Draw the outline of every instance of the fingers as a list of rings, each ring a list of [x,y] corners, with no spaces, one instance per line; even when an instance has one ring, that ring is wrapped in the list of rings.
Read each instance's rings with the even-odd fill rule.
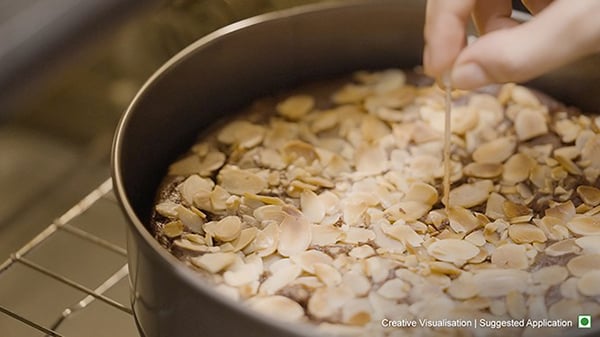
[[[537,15],[539,13],[549,5],[553,0],[522,0],[522,2],[533,15]]]
[[[474,7],[475,0],[429,0],[427,3],[427,12],[424,33],[426,46],[425,46],[423,63],[425,69],[425,73],[434,78],[441,78],[444,72],[450,69],[460,52],[466,44],[465,37],[466,26],[469,19],[470,13]]]
[[[473,16],[474,22],[480,34],[485,34],[499,29],[510,28],[519,24],[515,20],[511,19],[512,9],[512,4],[510,0],[488,0],[486,1],[477,1],[473,11]]]
[[[464,89],[471,89],[494,82],[525,81],[588,54],[598,51],[600,47],[600,14],[600,1],[594,0],[579,0],[574,2],[567,0],[558,0],[551,4],[537,16],[527,23],[509,29],[497,30],[480,38],[476,42],[464,49],[456,61],[451,76],[453,87]]]

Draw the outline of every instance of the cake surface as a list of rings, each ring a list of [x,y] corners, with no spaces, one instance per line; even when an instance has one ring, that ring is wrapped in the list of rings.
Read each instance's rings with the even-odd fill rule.
[[[600,191],[597,187],[600,170],[600,118],[568,108],[542,94],[512,83],[475,92],[454,91],[452,111],[452,165],[450,207],[446,210],[441,203],[444,93],[427,79],[413,71],[391,70],[358,73],[346,78],[304,86],[286,94],[260,99],[254,105],[201,136],[188,152],[171,165],[158,193],[151,227],[161,244],[221,292],[277,319],[314,324],[324,332],[337,335],[382,336],[492,335],[513,336],[564,335],[565,329],[576,328],[578,314],[600,316]],[[499,322],[509,325],[500,330],[491,327]],[[545,330],[532,327],[529,322],[547,326]]]

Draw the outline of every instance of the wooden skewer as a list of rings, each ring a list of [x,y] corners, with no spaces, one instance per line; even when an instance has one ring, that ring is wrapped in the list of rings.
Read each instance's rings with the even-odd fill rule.
[[[443,78],[443,82],[445,89],[445,118],[444,141],[443,155],[444,159],[443,193],[443,197],[442,201],[446,208],[449,208],[450,179],[451,173],[450,151],[451,139],[451,105],[452,101],[451,92],[452,91],[451,84],[448,74],[445,74]]]

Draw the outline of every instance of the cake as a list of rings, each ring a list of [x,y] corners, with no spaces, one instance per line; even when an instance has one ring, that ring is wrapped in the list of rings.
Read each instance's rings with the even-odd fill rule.
[[[199,282],[211,282],[215,290],[275,319],[312,324],[327,334],[364,336],[420,336],[473,335],[531,336],[561,334],[577,325],[578,314],[600,315],[600,118],[566,106],[541,93],[516,84],[494,85],[472,92],[453,90],[451,151],[452,185],[448,209],[441,202],[443,168],[444,92],[417,71],[390,70],[362,71],[343,78],[311,84],[257,101],[243,111],[202,133],[195,144],[171,165],[158,191],[151,227],[158,242],[198,274]]]

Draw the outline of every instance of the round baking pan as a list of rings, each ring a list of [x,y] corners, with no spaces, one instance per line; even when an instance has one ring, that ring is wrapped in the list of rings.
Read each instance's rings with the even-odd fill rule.
[[[317,336],[317,331],[309,325],[287,324],[266,318],[215,292],[209,283],[174,257],[156,241],[149,231],[148,226],[156,190],[169,165],[193,143],[199,133],[210,128],[216,121],[246,105],[256,98],[312,80],[326,79],[360,69],[411,68],[420,64],[423,45],[422,36],[425,2],[418,0],[380,0],[374,1],[344,1],[306,6],[254,17],[223,28],[193,43],[161,67],[143,86],[122,118],[115,135],[112,158],[114,188],[128,222],[127,237],[132,306],[140,333],[145,337],[168,336],[186,337],[191,336],[213,337],[232,336]],[[595,56],[533,81],[532,86],[570,104],[595,112],[599,111],[600,56]]]

